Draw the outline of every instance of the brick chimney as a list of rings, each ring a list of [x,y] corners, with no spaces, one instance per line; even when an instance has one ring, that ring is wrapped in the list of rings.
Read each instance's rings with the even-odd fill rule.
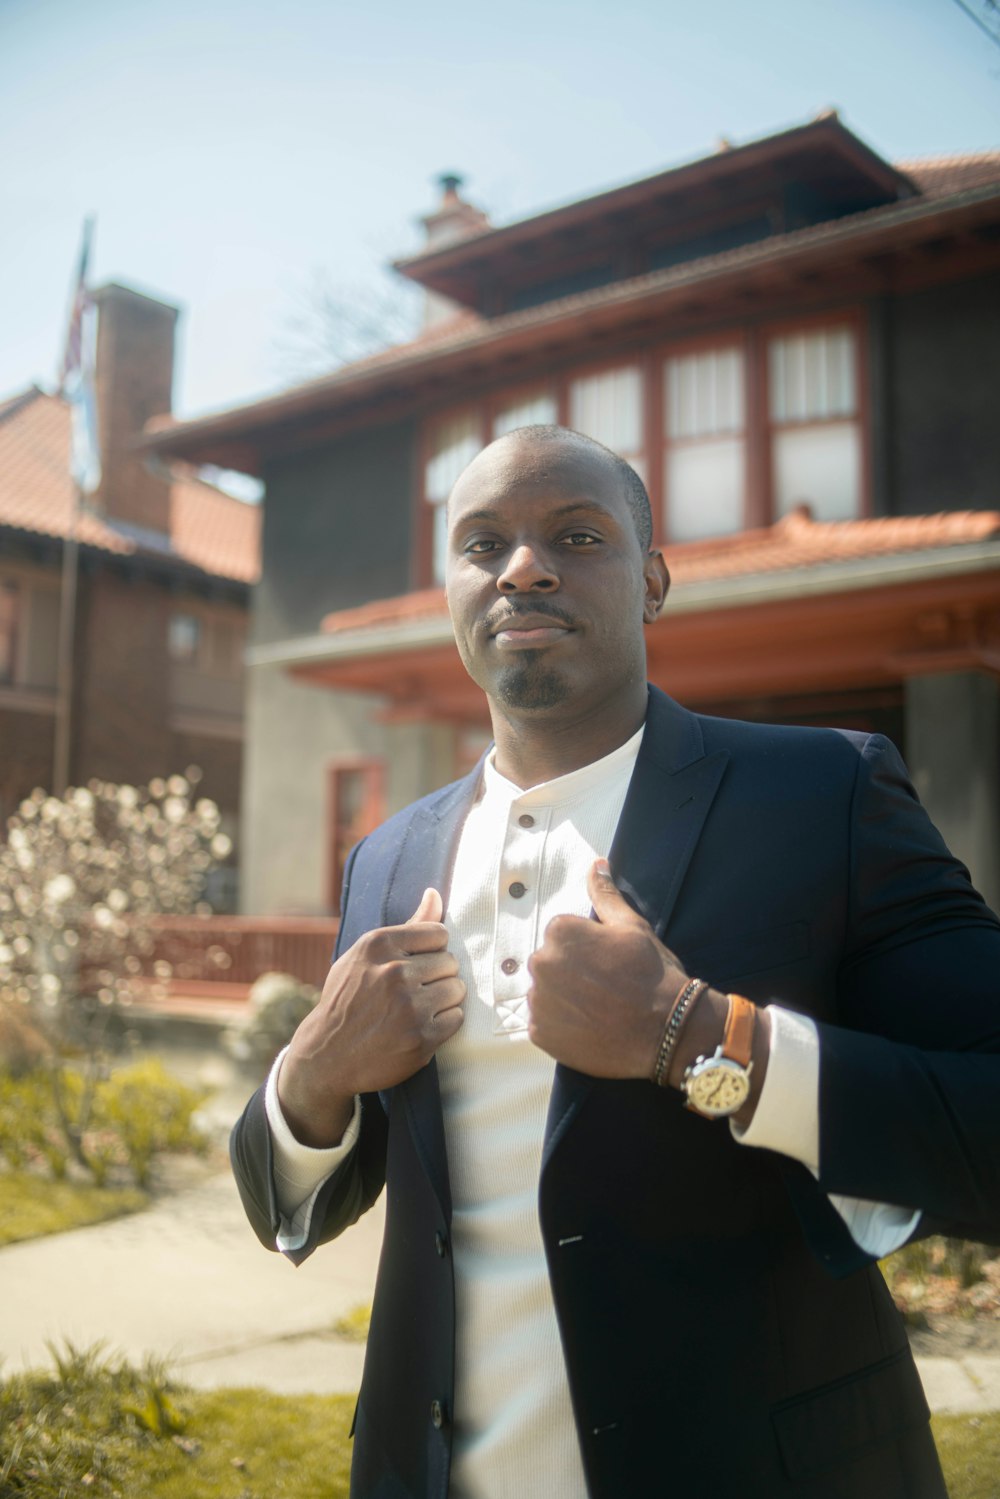
[[[129,448],[150,418],[171,412],[174,354],[174,331],[179,309],[112,282],[93,293],[98,310],[96,357],[96,388],[102,470],[101,483],[92,503],[108,518],[165,535],[169,533],[170,484],[147,468],[145,456]]]
[[[462,198],[460,192],[464,179],[456,173],[443,173],[436,179],[443,193],[438,207],[420,219],[425,231],[425,251],[432,251],[488,231],[491,227],[490,220],[484,212]],[[427,291],[425,295],[423,326],[427,328],[441,324],[462,310],[459,305],[438,293]]]

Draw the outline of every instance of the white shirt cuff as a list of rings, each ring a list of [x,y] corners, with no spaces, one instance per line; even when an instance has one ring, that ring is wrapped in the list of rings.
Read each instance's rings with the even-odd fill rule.
[[[343,1164],[358,1142],[361,1114],[360,1099],[355,1097],[352,1117],[339,1144],[328,1148],[314,1148],[303,1144],[295,1138],[282,1112],[278,1096],[278,1078],[287,1047],[278,1054],[269,1074],[265,1090],[265,1110],[272,1141],[273,1169],[277,1203],[281,1220],[276,1240],[277,1249],[284,1251],[301,1249],[307,1240],[315,1201],[320,1189],[338,1167]]]
[[[774,1150],[802,1162],[818,1179],[819,1169],[819,1082],[820,1048],[817,1027],[810,1018],[774,1005],[767,1007],[772,1027],[768,1070],[751,1124],[742,1128],[729,1121],[735,1139],[743,1145]],[[830,1202],[843,1219],[857,1245],[871,1255],[884,1258],[909,1240],[921,1216],[920,1211],[829,1193]]]
[[[819,1039],[816,1025],[810,1018],[772,1004],[768,1008],[771,1030],[767,1072],[752,1121],[742,1128],[731,1121],[730,1128],[735,1138],[744,1145],[776,1151],[800,1161],[817,1175],[819,1160]]]

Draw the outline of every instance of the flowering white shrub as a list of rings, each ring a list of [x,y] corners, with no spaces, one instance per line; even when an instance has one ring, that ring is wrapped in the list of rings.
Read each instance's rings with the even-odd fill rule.
[[[223,1045],[233,1058],[263,1074],[267,1072],[279,1052],[291,1039],[299,1024],[314,1007],[320,997],[317,989],[287,973],[270,971],[259,976],[252,986],[246,1011],[223,1035]]]
[[[209,868],[230,851],[230,840],[219,831],[220,815],[213,801],[193,797],[196,772],[152,781],[147,789],[93,781],[85,788],[70,788],[61,799],[36,789],[8,822],[6,843],[0,846],[0,991],[30,1007],[47,1029],[76,1030],[81,1008],[89,1016],[130,998],[131,987],[153,949],[152,916],[208,910],[200,901]],[[156,963],[159,977],[169,976],[169,964]]]
[[[169,978],[173,968],[157,944],[155,917],[209,912],[202,900],[207,872],[230,852],[230,841],[220,830],[220,814],[214,802],[194,795],[199,773],[194,769],[143,788],[93,781],[86,787],[70,788],[61,799],[37,789],[8,821],[6,842],[0,845],[0,1002],[13,1003],[36,1024],[50,1045],[50,1074],[61,1125],[73,1153],[81,1164],[90,1166],[82,1145],[102,1067],[101,1051],[109,1017],[129,999],[139,977]],[[68,1052],[84,1054],[83,1093],[71,1101],[57,1059]]]

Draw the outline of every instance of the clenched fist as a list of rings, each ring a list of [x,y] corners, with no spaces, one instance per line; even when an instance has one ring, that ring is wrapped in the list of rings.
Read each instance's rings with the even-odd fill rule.
[[[649,924],[628,905],[615,886],[606,860],[597,860],[591,869],[587,887],[598,921],[567,915],[555,917],[547,926],[542,945],[527,962],[534,983],[528,993],[530,1039],[558,1061],[593,1076],[613,1078],[650,1078],[667,1017],[688,976],[677,958],[658,940]]]
[[[441,897],[435,889],[427,889],[412,917],[404,925],[377,929],[365,934],[331,966],[319,1003],[298,1027],[281,1067],[278,1090],[282,1111],[295,1136],[304,1144],[324,1148],[338,1143],[351,1117],[354,1094],[390,1088],[415,1074],[462,1024],[465,985],[458,976],[458,962],[448,950]]]

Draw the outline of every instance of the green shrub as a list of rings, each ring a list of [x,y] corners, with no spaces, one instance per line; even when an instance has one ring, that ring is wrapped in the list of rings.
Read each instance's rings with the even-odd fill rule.
[[[224,1044],[231,1055],[261,1076],[267,1072],[278,1053],[289,1041],[300,1023],[315,1005],[319,996],[317,989],[289,974],[275,971],[262,974],[252,986],[245,1015],[228,1029],[224,1037]]]
[[[4,1499],[30,1495],[34,1499],[58,1499],[84,1491],[107,1496],[135,1493],[129,1478],[140,1449],[172,1434],[185,1419],[173,1402],[175,1393],[162,1365],[152,1359],[138,1369],[119,1358],[106,1356],[100,1344],[81,1351],[68,1342],[62,1350],[49,1345],[56,1372],[18,1375],[0,1386],[0,1496]],[[175,1412],[167,1426],[146,1414],[151,1407]]]
[[[92,1122],[95,1136],[91,1151],[100,1147],[103,1134],[105,1150],[117,1143],[138,1186],[146,1187],[153,1162],[160,1154],[199,1151],[204,1149],[206,1142],[194,1125],[193,1117],[207,1095],[174,1079],[158,1060],[148,1060],[116,1072],[98,1085]]]
[[[37,1069],[17,1078],[0,1072],[0,1160],[10,1171],[39,1170],[59,1181],[65,1178],[72,1159],[84,1167],[96,1184],[102,1187],[113,1173],[126,1173],[141,1187],[147,1186],[156,1158],[165,1153],[201,1151],[206,1143],[193,1118],[207,1095],[174,1079],[157,1060],[148,1060],[117,1070],[91,1087],[71,1066]],[[79,1150],[71,1152],[67,1132],[79,1135]]]

